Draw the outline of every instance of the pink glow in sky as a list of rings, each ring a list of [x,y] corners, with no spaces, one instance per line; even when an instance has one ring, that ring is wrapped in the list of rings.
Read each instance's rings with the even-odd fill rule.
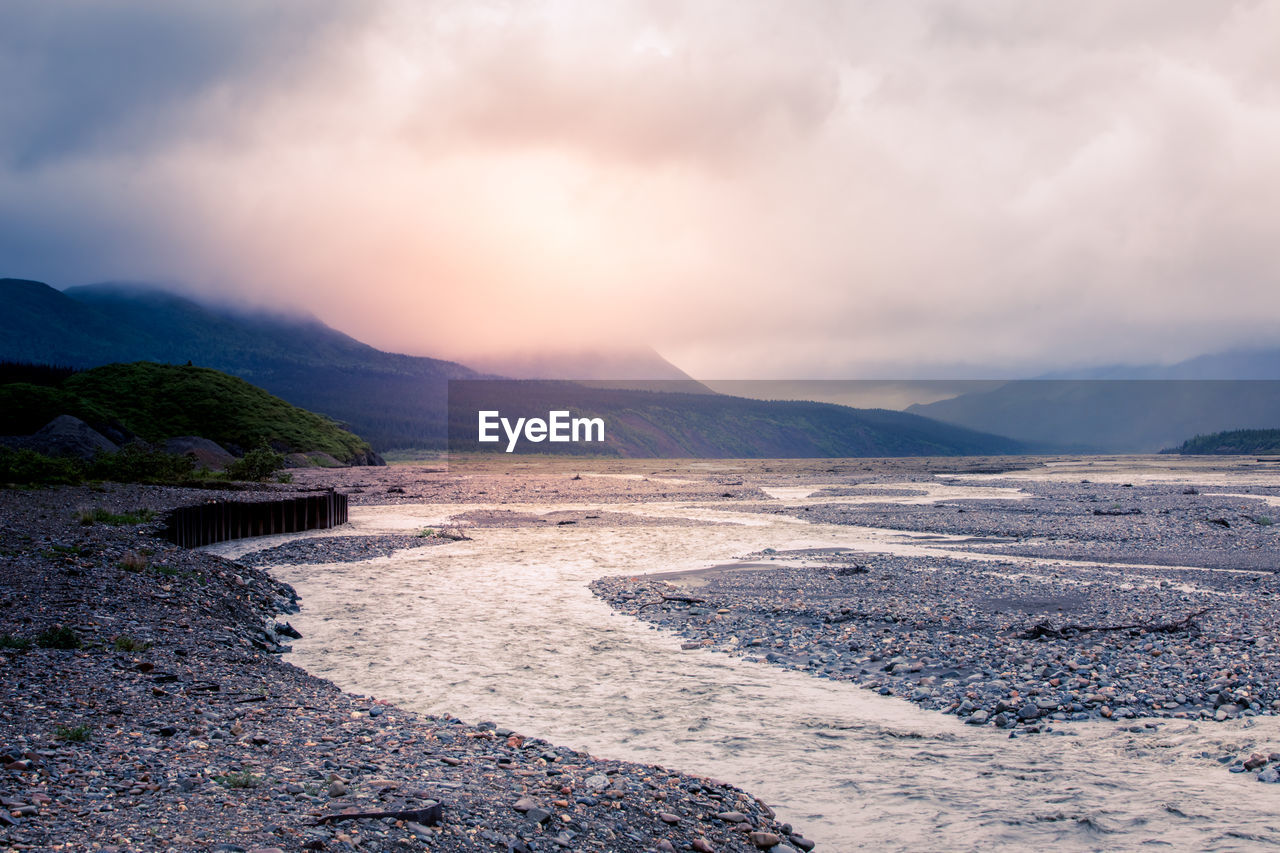
[[[967,363],[1044,366],[1167,361],[1242,344],[1280,344],[1280,1],[1114,0],[1032,4],[1002,0],[938,2],[383,2],[178,3],[17,0],[0,9],[0,272],[64,286],[118,278],[168,283],[199,296],[300,308],[380,348],[460,359],[507,349],[648,344],[697,377],[854,376],[888,365]]]

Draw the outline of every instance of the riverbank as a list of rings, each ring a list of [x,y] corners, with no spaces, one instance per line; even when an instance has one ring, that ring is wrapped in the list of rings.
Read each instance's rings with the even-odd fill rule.
[[[4,668],[0,702],[0,846],[14,850],[365,850],[749,850],[811,846],[751,796],[729,785],[652,766],[600,759],[487,723],[412,712],[346,692],[279,659],[293,633],[284,614],[295,607],[293,591],[261,568],[171,546],[155,537],[156,512],[217,496],[209,491],[109,485],[0,493],[0,667]],[[333,553],[355,547],[349,559],[367,559],[366,545],[334,537]],[[411,534],[377,547],[422,547]],[[348,819],[349,813],[393,812],[385,818]],[[265,498],[295,491],[273,486]]]

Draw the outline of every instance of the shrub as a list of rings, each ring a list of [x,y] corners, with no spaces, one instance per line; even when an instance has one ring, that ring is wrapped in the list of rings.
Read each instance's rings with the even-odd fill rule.
[[[0,483],[10,483],[20,485],[71,485],[79,483],[82,479],[80,471],[76,463],[68,459],[48,457],[27,449],[14,450],[9,448],[0,448]]]
[[[260,482],[268,479],[279,470],[284,467],[285,456],[263,444],[247,453],[241,458],[227,465],[225,473],[231,480],[251,481]]]
[[[53,626],[40,633],[36,638],[36,643],[43,648],[67,649],[79,649],[82,644],[77,634],[70,628],[66,626]]]
[[[34,646],[34,642],[31,638],[15,636],[7,633],[0,634],[0,649],[9,649],[21,651],[26,651]]]
[[[130,482],[164,484],[186,481],[192,477],[195,461],[189,456],[172,454],[137,443],[130,443],[114,453],[99,453],[88,465],[84,474],[91,479],[106,480],[117,482]]]

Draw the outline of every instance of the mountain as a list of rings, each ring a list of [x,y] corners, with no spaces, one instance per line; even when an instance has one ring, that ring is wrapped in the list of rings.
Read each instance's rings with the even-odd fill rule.
[[[1047,374],[1037,378],[1047,379],[1170,380],[1280,380],[1280,348],[1242,349],[1202,355],[1170,365],[1113,365]]]
[[[1024,445],[1003,437],[955,427],[909,413],[877,409],[854,409],[830,403],[758,400],[719,394],[607,388],[565,381],[457,381],[450,390],[450,451],[505,451],[507,440],[482,445],[478,440],[479,412],[496,411],[512,425],[520,418],[548,418],[549,411],[570,411],[575,418],[600,418],[604,424],[604,442],[517,442],[515,451],[528,453],[601,454],[629,457],[696,458],[776,458],[1001,455],[1027,452]]]
[[[1045,451],[1123,453],[1151,453],[1182,442],[1186,437],[1229,430],[1269,428],[1280,425],[1280,380],[1146,380],[1102,379],[1098,380],[1024,380],[923,405],[911,405],[906,411],[960,426],[1009,436]]]
[[[467,358],[470,365],[487,373],[517,379],[632,381],[637,380],[678,380],[693,381],[690,376],[649,347],[626,347],[607,349],[545,350],[537,352],[522,351],[503,354],[483,354]]]
[[[0,278],[0,358],[87,368],[115,362],[151,361],[180,364],[190,362],[236,375],[298,406],[334,417],[381,449],[396,447],[443,447],[446,438],[445,407],[448,379],[479,377],[477,372],[454,362],[382,352],[310,318],[248,312],[208,306],[155,288],[122,284],[100,284],[59,291],[40,282]]]
[[[368,443],[322,416],[297,407],[237,377],[208,368],[142,362],[107,365],[72,374],[49,386],[20,382],[0,384],[0,435],[31,435],[60,415],[71,415],[122,441],[132,435],[153,443],[184,436],[201,436],[241,455],[264,443],[286,452],[323,452],[345,463],[370,464],[376,461]]]
[[[1169,449],[1163,452],[1190,455],[1232,455],[1265,453],[1270,454],[1280,453],[1280,429],[1268,429],[1266,430],[1241,430],[1216,433],[1209,435],[1198,435],[1186,441],[1178,447]]]
[[[0,279],[0,359],[82,367],[141,361],[208,367],[237,376],[295,405],[337,419],[376,448],[443,448],[449,435],[448,401],[450,380],[484,379],[483,375],[458,363],[382,352],[310,318],[257,313],[203,305],[171,293],[137,285],[103,284],[58,291],[38,282]],[[1024,448],[1016,442],[898,412],[852,409],[832,404],[749,400],[710,392],[651,351],[619,356],[622,361],[597,365],[595,377],[576,376],[585,383],[553,383],[555,394],[524,402],[559,407],[572,406],[620,415],[609,452],[656,455],[735,456],[936,455],[1014,453]],[[539,369],[585,369],[588,355],[577,354],[574,361],[544,362]],[[495,390],[503,384],[463,382]]]

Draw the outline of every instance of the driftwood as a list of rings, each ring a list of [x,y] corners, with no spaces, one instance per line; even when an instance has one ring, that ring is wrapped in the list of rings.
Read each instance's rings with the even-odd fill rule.
[[[705,599],[675,595],[663,595],[661,599],[643,604],[637,609],[637,613],[646,607],[670,601],[680,602],[692,604],[699,604],[706,603]]]
[[[1162,623],[1143,623],[1107,626],[1090,626],[1070,624],[1058,628],[1047,620],[1036,624],[1017,635],[1018,639],[1037,639],[1041,638],[1068,639],[1088,632],[1110,632],[1136,630],[1151,633],[1176,633],[1185,630],[1189,631],[1197,629],[1194,620],[1207,613],[1213,608],[1204,608],[1175,621]]]
[[[426,808],[397,811],[362,812],[352,813],[340,813],[325,815],[318,817],[314,825],[352,820],[390,818],[416,822],[427,826],[439,824],[442,819],[442,805],[437,803]]]

